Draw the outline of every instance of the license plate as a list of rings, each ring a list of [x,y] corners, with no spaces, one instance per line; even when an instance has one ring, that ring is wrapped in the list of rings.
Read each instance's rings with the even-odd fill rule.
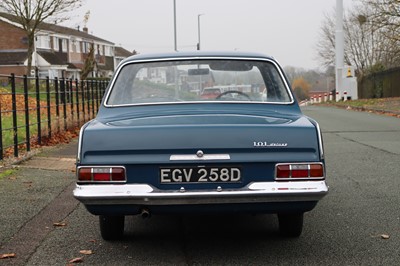
[[[215,183],[219,182],[226,183],[236,183],[241,182],[241,167],[175,167],[173,168],[160,168],[160,182],[163,183]]]

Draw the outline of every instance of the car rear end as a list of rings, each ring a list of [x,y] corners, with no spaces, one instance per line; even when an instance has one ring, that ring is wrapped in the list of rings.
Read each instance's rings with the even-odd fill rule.
[[[172,73],[178,68],[175,60],[182,60],[186,68],[197,67],[196,71],[178,71],[178,73],[201,73],[201,77],[183,76],[176,88],[170,91],[169,86],[174,87],[173,80],[164,79],[167,85],[148,84],[149,80],[129,81],[121,73],[118,80],[113,80],[97,118],[84,126],[81,130],[77,168],[77,185],[73,195],[84,204],[91,214],[100,215],[100,228],[105,239],[111,239],[122,234],[121,225],[124,216],[140,214],[147,217],[152,213],[216,213],[227,212],[278,213],[281,231],[285,235],[296,236],[301,233],[304,212],[311,211],[329,190],[326,183],[322,137],[317,123],[302,115],[277,64],[272,59],[224,58],[217,59],[206,57],[203,62],[185,58],[162,60],[161,66],[157,66],[158,72],[173,64]],[[242,94],[246,96],[239,99],[229,97],[204,101],[201,95],[189,95],[190,90],[195,92],[193,82],[215,81],[224,77],[219,74],[230,60],[234,63],[225,70],[231,73],[233,78],[244,77],[243,73],[251,73],[247,79],[251,91],[232,90],[234,94]],[[132,102],[127,100],[128,94],[123,97],[112,89],[134,83],[144,91],[137,91],[138,98]],[[287,95],[276,92],[278,85],[270,83],[275,78],[280,78],[280,86],[287,90]],[[253,74],[255,66],[264,71],[259,79]],[[136,60],[125,65],[140,64],[143,69],[147,62]],[[260,93],[266,90],[266,86],[270,88],[267,96],[259,97]],[[275,73],[266,71],[264,64],[274,69]],[[271,79],[264,84],[260,84],[260,79]],[[139,68],[134,70],[137,76],[142,75]],[[184,86],[183,79],[189,84]]]

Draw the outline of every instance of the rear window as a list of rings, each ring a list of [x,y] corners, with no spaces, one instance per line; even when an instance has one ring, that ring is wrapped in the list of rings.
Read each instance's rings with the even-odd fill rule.
[[[268,61],[228,60],[187,60],[183,61],[175,61],[140,63],[127,64],[121,68],[113,82],[105,103],[111,106],[145,104],[200,102],[228,102],[285,103],[292,102],[292,97],[281,74],[276,65]]]

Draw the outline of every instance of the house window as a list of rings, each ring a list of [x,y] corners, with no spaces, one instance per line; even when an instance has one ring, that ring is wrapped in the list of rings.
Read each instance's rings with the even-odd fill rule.
[[[105,56],[113,56],[113,48],[110,46],[105,46]]]
[[[75,38],[71,38],[70,45],[70,52],[74,52],[75,54],[76,50],[76,42]]]
[[[51,47],[50,36],[46,35],[38,35],[37,34],[36,39],[37,48],[50,49]]]
[[[76,52],[79,53],[81,52],[81,48],[80,43],[79,41],[74,42],[76,43]]]
[[[45,78],[49,76],[50,76],[49,70],[39,70],[38,74],[39,78]],[[53,78],[55,77],[50,77]]]
[[[100,56],[101,55],[101,51],[100,47],[101,47],[98,43],[97,47],[97,51],[96,54]]]
[[[62,39],[61,44],[62,42],[62,52],[66,52],[68,51],[67,47],[68,49],[67,43],[68,45],[67,40],[68,39]]]
[[[59,51],[59,38],[57,37],[53,37],[53,48],[55,51]]]
[[[90,48],[93,47],[94,44],[92,43],[86,42],[82,42],[82,52],[84,53],[88,53],[90,52]]]
[[[82,52],[84,53],[88,53],[88,49],[87,42],[82,42]]]
[[[71,38],[70,45],[70,51],[74,53],[80,53],[80,42],[75,39],[76,38]]]

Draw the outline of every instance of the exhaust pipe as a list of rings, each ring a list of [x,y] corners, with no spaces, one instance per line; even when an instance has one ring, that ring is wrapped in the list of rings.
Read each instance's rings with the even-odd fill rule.
[[[151,216],[151,214],[149,210],[147,209],[142,209],[141,212],[141,214],[140,214],[143,219],[148,218],[152,217]]]

